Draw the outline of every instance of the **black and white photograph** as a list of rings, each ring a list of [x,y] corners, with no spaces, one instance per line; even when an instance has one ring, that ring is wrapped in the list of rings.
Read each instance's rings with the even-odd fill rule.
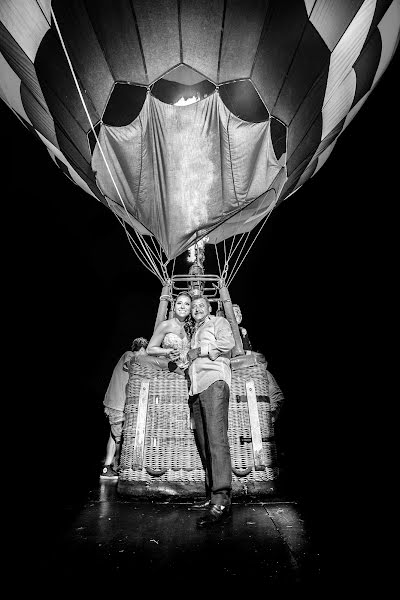
[[[397,167],[400,0],[0,0],[0,115],[3,133],[2,172],[3,192],[4,328],[12,331],[7,349],[11,390],[5,393],[10,460],[5,462],[16,548],[13,572],[29,573],[31,588],[56,599],[63,589],[113,589],[113,593],[204,594],[247,590],[324,592],[327,578],[325,549],[337,535],[348,552],[358,503],[377,492],[378,462],[385,461],[373,443],[376,412],[382,416],[376,382],[363,392],[383,350],[375,337],[379,319],[391,318],[382,308],[394,285],[393,233]],[[342,555],[337,553],[335,567],[340,574]]]

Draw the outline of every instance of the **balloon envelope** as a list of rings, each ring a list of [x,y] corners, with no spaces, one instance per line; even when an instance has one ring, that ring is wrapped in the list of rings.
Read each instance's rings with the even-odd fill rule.
[[[47,147],[54,160],[75,183],[107,205],[142,234],[155,235],[169,259],[178,255],[205,234],[213,244],[236,234],[252,230],[277,202],[282,201],[302,186],[325,162],[338,138],[360,108],[389,64],[398,43],[400,24],[399,0],[290,0],[180,0],[112,0],[35,0],[3,0],[0,6],[0,96]]]

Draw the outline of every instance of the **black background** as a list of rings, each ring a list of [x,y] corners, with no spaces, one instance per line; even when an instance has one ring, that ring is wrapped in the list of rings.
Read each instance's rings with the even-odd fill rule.
[[[379,409],[379,388],[369,380],[382,349],[374,338],[378,327],[377,303],[391,295],[394,278],[391,272],[392,208],[396,205],[398,158],[398,98],[394,93],[399,66],[393,61],[355,119],[341,136],[326,164],[310,181],[274,211],[230,288],[233,301],[240,304],[254,348],[263,352],[287,399],[278,429],[281,460],[294,491],[313,507],[319,505],[327,492],[336,497],[343,493],[342,480],[348,483],[371,458],[371,452],[357,443],[364,413]],[[110,211],[70,182],[55,166],[43,145],[39,144],[4,104],[0,106],[3,146],[2,175],[4,286],[4,328],[12,332],[7,352],[11,364],[5,376],[12,388],[4,394],[4,402],[10,410],[6,428],[13,434],[11,455],[15,478],[28,495],[42,495],[44,481],[57,504],[96,481],[108,438],[108,425],[103,413],[102,399],[116,361],[137,335],[151,337],[161,284],[136,260],[122,228]],[[360,389],[369,384],[369,397]]]

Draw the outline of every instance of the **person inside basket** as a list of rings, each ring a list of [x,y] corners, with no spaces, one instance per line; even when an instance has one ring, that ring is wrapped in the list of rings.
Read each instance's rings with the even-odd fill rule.
[[[276,380],[270,371],[266,370],[268,383],[272,422],[275,423],[277,419],[284,400],[284,396]],[[242,321],[242,313],[239,304],[233,304],[232,306],[235,317],[239,327],[239,330],[243,345],[243,349],[246,353],[250,353],[252,350],[252,346],[246,329],[240,325]]]
[[[191,311],[195,324],[188,357],[190,363],[189,370],[190,380],[189,403],[195,426],[194,432],[198,449],[205,472],[207,501],[193,504],[190,509],[207,511],[197,521],[197,528],[206,528],[228,521],[231,515],[231,498],[232,480],[231,459],[228,435],[228,417],[231,380],[230,355],[235,343],[230,325],[225,317],[210,315],[211,310],[209,300],[205,296],[192,299]]]
[[[114,369],[103,401],[104,407],[104,412],[108,418],[110,427],[110,432],[107,444],[104,465],[101,471],[100,479],[107,480],[114,480],[118,479],[117,467],[118,468],[121,449],[121,443],[122,429],[125,418],[124,411],[126,399],[126,387],[129,377],[129,364],[132,359],[146,353],[146,348],[148,344],[148,339],[141,337],[133,339],[131,350],[124,353],[118,361]]]
[[[243,346],[243,349],[247,355],[252,352],[252,346],[248,334],[247,330],[241,325],[242,319],[242,313],[239,304],[232,304],[233,311],[237,322]]]
[[[168,361],[168,370],[184,375],[189,365],[187,354],[190,347],[190,341],[193,325],[193,321],[191,315],[191,309],[192,297],[186,292],[178,295],[174,305],[174,313],[172,318],[162,321],[157,327],[149,342],[147,349],[147,354],[151,356],[165,357]]]

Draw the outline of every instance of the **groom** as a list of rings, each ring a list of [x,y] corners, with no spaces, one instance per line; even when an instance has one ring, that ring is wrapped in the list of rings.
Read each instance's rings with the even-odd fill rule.
[[[190,362],[189,371],[191,385],[189,393],[195,427],[196,440],[206,477],[207,502],[193,505],[192,509],[206,509],[205,513],[197,522],[197,527],[204,528],[226,522],[231,516],[231,498],[232,476],[230,450],[228,436],[228,418],[230,387],[231,383],[230,352],[235,344],[231,328],[228,321],[223,317],[210,316],[211,307],[207,297],[199,297],[192,300],[191,312],[196,325],[191,341],[191,348],[187,354]]]

